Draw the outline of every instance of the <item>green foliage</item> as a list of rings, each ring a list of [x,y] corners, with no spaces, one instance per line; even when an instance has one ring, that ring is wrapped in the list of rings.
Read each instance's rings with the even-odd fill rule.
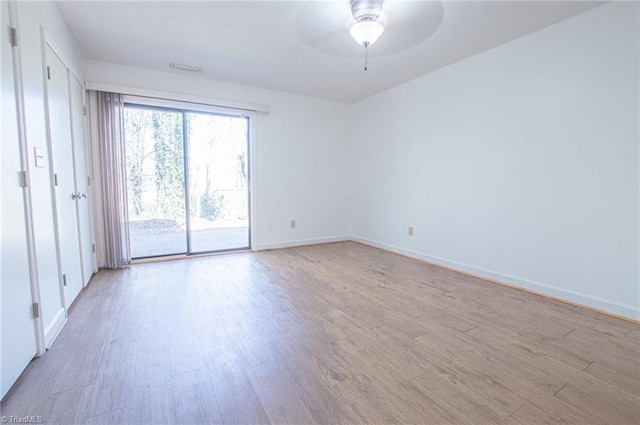
[[[164,215],[172,217],[184,214],[184,166],[182,132],[182,115],[176,113],[152,112],[152,122],[154,133],[155,173],[155,179],[158,196],[158,206]]]
[[[182,114],[157,110],[130,107],[125,110],[125,127],[129,205],[131,218],[162,216],[174,218],[180,222],[184,221],[185,208],[184,199],[184,161],[182,141]]]
[[[219,216],[223,205],[224,195],[223,195],[216,191],[212,192],[207,192],[203,194],[200,198],[200,210],[199,214],[201,218],[208,219],[213,221]]]

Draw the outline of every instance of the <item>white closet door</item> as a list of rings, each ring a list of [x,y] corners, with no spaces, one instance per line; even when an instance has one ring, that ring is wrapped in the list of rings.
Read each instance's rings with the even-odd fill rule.
[[[87,284],[95,271],[96,260],[93,245],[93,236],[89,198],[91,194],[89,184],[88,159],[87,154],[85,133],[85,93],[83,85],[72,76],[70,80],[71,100],[71,115],[73,127],[73,140],[76,192],[81,195],[76,204],[77,208],[79,239],[82,263],[82,279],[83,287]]]
[[[24,197],[24,191],[21,180],[21,160],[13,72],[12,48],[9,37],[8,7],[7,2],[0,2],[2,20],[1,25],[1,59],[2,147],[0,151],[1,159],[1,262],[0,266],[1,319],[0,355],[1,361],[0,398],[4,396],[30,361],[36,354],[35,323],[32,312],[32,300],[29,266]]]
[[[83,286],[77,212],[76,210],[77,196],[75,185],[72,133],[70,110],[70,95],[68,80],[68,71],[64,64],[47,43],[46,50],[48,115],[54,178],[54,185],[57,233],[57,245],[59,254],[60,270],[60,279],[63,286],[64,302],[67,309],[76,298]]]

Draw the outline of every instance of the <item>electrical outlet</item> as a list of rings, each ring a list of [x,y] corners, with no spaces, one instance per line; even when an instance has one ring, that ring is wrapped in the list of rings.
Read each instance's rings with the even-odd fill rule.
[[[413,226],[409,226],[408,229],[408,234],[409,236],[413,236],[414,234],[414,230]]]
[[[296,220],[291,220],[290,223],[290,228],[294,229],[295,227],[296,229]]]

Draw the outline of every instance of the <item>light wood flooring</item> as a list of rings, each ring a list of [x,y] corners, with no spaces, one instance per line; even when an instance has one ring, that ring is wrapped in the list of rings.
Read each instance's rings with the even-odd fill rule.
[[[100,271],[72,307],[68,323],[49,352],[33,361],[1,405],[2,415],[20,417],[27,415],[42,416],[46,423],[71,424],[363,424],[640,424],[640,325],[621,320],[354,243],[337,243],[255,253],[242,253],[132,266],[129,270]]]

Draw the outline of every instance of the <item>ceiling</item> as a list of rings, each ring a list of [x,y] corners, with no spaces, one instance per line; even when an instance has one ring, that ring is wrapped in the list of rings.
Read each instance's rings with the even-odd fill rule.
[[[595,1],[408,1],[386,0],[383,5],[385,32],[377,42],[369,48],[369,68],[364,72],[364,49],[349,36],[349,27],[352,22],[349,0],[331,1],[58,1],[57,5],[87,59],[188,75],[351,103],[583,12],[603,4]],[[169,68],[171,62],[201,67],[203,72],[196,74]]]

